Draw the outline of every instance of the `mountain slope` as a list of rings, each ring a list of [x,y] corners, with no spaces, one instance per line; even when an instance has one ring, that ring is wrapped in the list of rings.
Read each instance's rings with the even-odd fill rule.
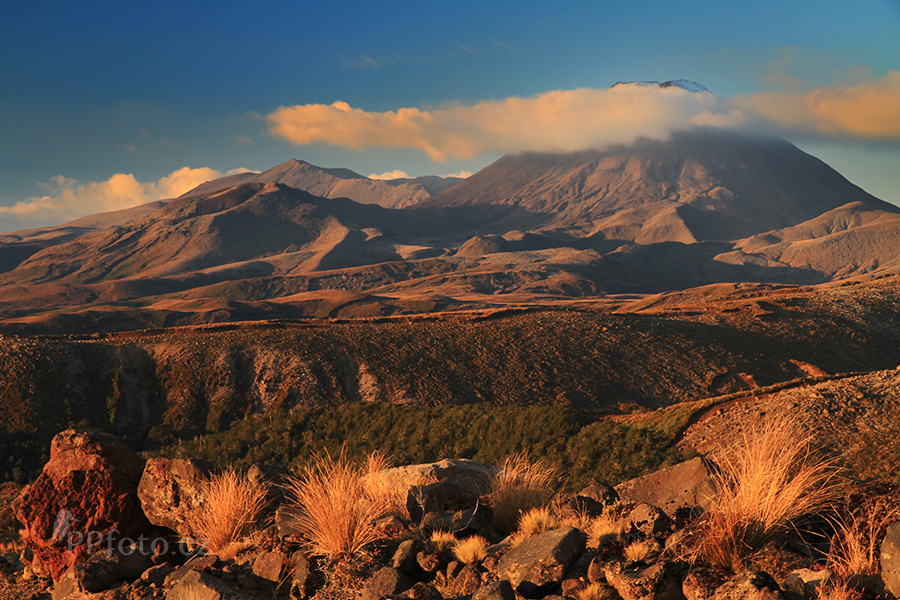
[[[375,204],[388,208],[402,208],[422,201],[462,180],[458,178],[427,177],[414,179],[380,180],[367,178],[348,169],[320,168],[301,160],[293,159],[260,173],[242,173],[221,178],[202,184],[180,197],[185,198],[206,195],[245,183],[282,184],[326,198],[348,198],[362,204]]]
[[[851,202],[859,202],[891,213],[899,209],[877,199],[846,180],[823,162],[803,152],[784,140],[702,130],[674,134],[669,142],[643,140],[627,148],[615,148],[607,151],[558,154],[528,154],[505,157],[435,198],[422,202],[419,207],[453,207],[479,205],[504,206],[517,209],[526,215],[519,224],[512,220],[497,222],[493,233],[505,233],[505,229],[528,229],[577,236],[596,236],[645,244],[663,242],[733,241],[774,229],[793,226]]]

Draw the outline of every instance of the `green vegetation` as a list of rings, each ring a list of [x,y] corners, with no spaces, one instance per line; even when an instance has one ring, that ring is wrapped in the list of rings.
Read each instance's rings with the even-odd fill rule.
[[[166,444],[164,439],[148,441],[153,455],[192,457],[243,467],[256,462],[291,466],[304,465],[314,456],[325,451],[336,457],[343,449],[350,457],[362,457],[376,450],[389,455],[395,464],[412,464],[450,458],[468,458],[499,465],[509,456],[526,450],[533,460],[542,460],[563,474],[565,487],[574,489],[593,478],[614,484],[683,459],[674,447],[675,438],[661,433],[648,424],[615,423],[603,415],[581,412],[569,407],[492,407],[484,405],[465,405],[430,408],[352,403],[338,406],[301,409],[264,416],[252,416],[225,431]]]

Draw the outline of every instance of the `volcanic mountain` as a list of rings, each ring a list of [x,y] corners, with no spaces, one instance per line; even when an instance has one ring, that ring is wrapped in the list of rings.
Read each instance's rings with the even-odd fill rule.
[[[240,173],[207,182],[184,194],[181,198],[207,195],[245,183],[279,183],[326,198],[349,198],[362,204],[375,204],[388,208],[401,208],[409,206],[443,191],[462,180],[456,177],[440,177],[432,176],[386,180],[372,179],[343,168],[321,168],[300,160],[293,159],[260,173]]]
[[[421,183],[383,184],[340,170],[324,170],[293,160],[261,174],[242,174],[208,182],[180,199],[125,215],[93,218],[109,226],[94,229],[70,227],[57,237],[46,235],[44,248],[26,257],[7,252],[10,270],[0,276],[0,317],[11,328],[47,325],[111,328],[277,317],[377,315],[451,309],[571,303],[611,307],[622,305],[618,294],[650,294],[720,283],[816,284],[854,276],[896,272],[900,267],[900,209],[865,193],[822,162],[781,139],[712,131],[679,132],[666,141],[641,140],[631,146],[588,152],[508,156],[431,198]],[[371,187],[376,184],[410,195],[392,197],[400,209],[319,195],[339,193],[341,182]],[[320,194],[294,188],[302,182]]]

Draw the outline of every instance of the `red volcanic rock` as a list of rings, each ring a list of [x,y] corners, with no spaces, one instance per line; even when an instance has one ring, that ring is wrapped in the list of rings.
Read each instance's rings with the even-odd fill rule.
[[[87,559],[93,553],[135,540],[151,527],[143,513],[136,494],[145,461],[111,435],[69,429],[58,434],[52,439],[50,458],[37,480],[21,492],[14,504],[15,515],[25,526],[23,540],[34,553],[33,569],[36,573],[59,580],[68,568]]]

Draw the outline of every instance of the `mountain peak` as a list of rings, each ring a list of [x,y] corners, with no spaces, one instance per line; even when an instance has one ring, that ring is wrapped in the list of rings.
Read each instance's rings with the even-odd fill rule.
[[[610,87],[625,86],[636,86],[640,87],[655,86],[662,88],[676,87],[694,93],[711,93],[709,89],[697,82],[693,82],[683,78],[681,79],[671,80],[660,83],[656,81],[636,81],[618,82]]]

